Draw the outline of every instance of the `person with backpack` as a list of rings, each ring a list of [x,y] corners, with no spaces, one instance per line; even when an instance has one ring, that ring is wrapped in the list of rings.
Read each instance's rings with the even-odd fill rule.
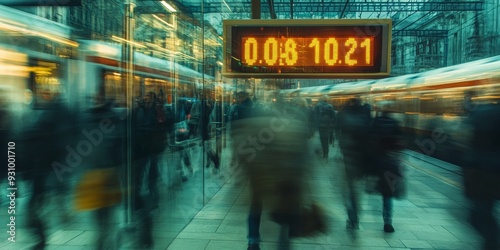
[[[314,111],[317,127],[322,148],[322,156],[324,159],[328,159],[329,149],[329,143],[331,140],[333,144],[333,139],[329,138],[333,135],[334,126],[336,118],[335,112],[333,106],[327,102],[328,100],[328,96],[324,95],[320,100],[316,106],[314,107]]]

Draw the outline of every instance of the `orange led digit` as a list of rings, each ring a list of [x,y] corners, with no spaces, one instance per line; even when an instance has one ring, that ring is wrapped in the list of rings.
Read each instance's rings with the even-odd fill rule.
[[[295,41],[292,39],[287,39],[286,43],[285,44],[285,48],[286,54],[285,59],[286,65],[291,66],[295,65],[295,64],[297,61],[298,57],[298,53],[296,49],[297,45]]]
[[[310,49],[312,47],[314,47],[314,60],[315,64],[319,64],[320,62],[320,47],[319,40],[317,38],[313,38],[312,42],[309,45]]]
[[[353,54],[357,47],[357,43],[355,39],[351,37],[350,39],[349,37],[345,43],[345,46],[351,46],[350,50],[349,50],[345,56],[345,63],[349,65],[350,66],[357,64],[357,60],[353,59],[351,59],[351,55]]]
[[[275,65],[278,59],[278,41],[274,38],[270,38],[268,39],[267,39],[264,45],[264,60],[266,63],[266,64],[270,66]]]
[[[257,40],[254,38],[251,37],[247,39],[244,44],[244,62],[245,62],[249,65],[253,65],[257,60]]]
[[[373,38],[366,38],[361,44],[362,49],[364,46],[365,48],[365,60],[366,64],[370,64],[371,62],[371,43],[373,43]]]
[[[336,64],[338,60],[338,43],[336,39],[334,38],[328,38],[330,39],[326,40],[324,47],[325,48],[324,57],[326,64],[332,66]]]

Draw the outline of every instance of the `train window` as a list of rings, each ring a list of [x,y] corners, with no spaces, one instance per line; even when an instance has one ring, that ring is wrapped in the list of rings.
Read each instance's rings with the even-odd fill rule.
[[[31,67],[32,73],[32,78],[31,76],[34,91],[35,99],[35,107],[41,108],[47,104],[53,101],[57,96],[63,92],[63,89],[61,83],[61,67],[59,63],[38,60],[34,60]]]
[[[110,71],[104,71],[103,76],[103,85],[99,87],[100,89],[97,91],[104,91],[104,95],[106,99],[113,99],[118,107],[127,107],[126,95],[127,91],[126,84],[121,73]],[[141,83],[142,78],[138,76],[134,76],[133,87],[133,98],[139,98],[142,96]]]
[[[120,73],[114,72],[106,72],[104,75],[104,85],[105,97],[108,98],[113,98],[115,101],[117,106],[124,107],[126,106],[126,89],[123,83],[122,82],[122,78]]]
[[[400,98],[401,105],[401,109],[399,111],[403,112],[412,113],[419,112],[419,107],[420,99],[415,95],[407,95]]]
[[[166,103],[169,95],[171,96],[172,91],[171,89],[172,83],[166,80],[160,79],[149,78],[145,78],[144,81],[144,88],[145,93],[154,92],[157,96],[157,97],[161,99],[161,103],[164,104]]]
[[[439,102],[438,97],[434,94],[430,94],[426,93],[428,94],[423,94],[420,98],[420,113],[427,114],[438,114],[442,113],[440,108],[439,110]]]

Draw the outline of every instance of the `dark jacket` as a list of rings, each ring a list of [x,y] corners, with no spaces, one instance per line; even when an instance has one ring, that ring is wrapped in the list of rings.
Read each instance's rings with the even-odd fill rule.
[[[470,149],[468,150],[466,163],[464,167],[464,180],[465,192],[468,197],[478,199],[500,199],[500,116],[500,104],[494,105],[486,105],[479,107],[476,111],[472,112],[467,122],[470,126],[471,131],[470,142]]]
[[[378,176],[378,190],[383,196],[401,198],[405,195],[406,191],[405,182],[401,166],[398,152],[402,149],[401,136],[401,132],[400,127],[397,121],[386,114],[380,116],[373,119],[372,125],[370,131],[370,135],[371,141],[369,142],[366,174]]]
[[[79,132],[80,138],[76,142],[86,141],[91,143],[92,149],[89,155],[83,155],[84,161],[87,168],[113,168],[121,166],[125,159],[126,133],[125,120],[120,118],[119,113],[113,111],[111,102],[90,108],[82,117],[80,133]],[[78,143],[73,146],[77,147]]]
[[[327,102],[321,101],[314,107],[314,111],[316,123],[319,128],[331,128],[334,126],[336,118],[335,112],[333,106]]]
[[[353,104],[355,105],[348,105],[339,113],[337,125],[337,134],[341,136],[339,136],[339,143],[342,149],[353,150],[359,152],[365,152],[367,144],[369,140],[370,128],[371,120],[370,111],[366,107],[359,105]]]
[[[142,105],[136,109],[135,120],[135,127],[136,141],[140,144],[141,152],[145,154],[155,153],[159,153],[163,151],[166,147],[167,143],[167,128],[165,124],[161,124],[158,119],[158,111],[157,106],[154,104],[149,107]]]
[[[242,119],[250,118],[250,117],[254,116],[254,106],[253,101],[249,98],[247,98],[241,103],[236,106],[236,114],[234,114],[233,119],[237,120]]]

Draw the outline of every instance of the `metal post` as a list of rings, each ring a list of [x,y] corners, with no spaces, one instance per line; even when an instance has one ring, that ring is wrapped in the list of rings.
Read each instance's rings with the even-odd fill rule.
[[[449,66],[448,65],[448,49],[449,41],[449,37],[448,35],[443,39],[445,40],[444,43],[444,58],[443,67]]]
[[[134,13],[135,3],[131,0],[126,0],[124,7],[123,36],[124,40],[122,47],[122,62],[124,74],[123,74],[126,86],[127,117],[126,124],[127,122],[127,155],[126,153],[127,161],[126,181],[127,185],[126,192],[127,196],[126,197],[127,203],[125,218],[126,225],[129,227],[132,222],[132,205],[133,201],[132,192],[133,179],[132,172],[132,118],[133,96],[133,53],[134,49],[132,44],[134,37],[134,25],[135,27]]]
[[[261,19],[261,0],[253,0],[251,1],[252,7],[252,19]]]

